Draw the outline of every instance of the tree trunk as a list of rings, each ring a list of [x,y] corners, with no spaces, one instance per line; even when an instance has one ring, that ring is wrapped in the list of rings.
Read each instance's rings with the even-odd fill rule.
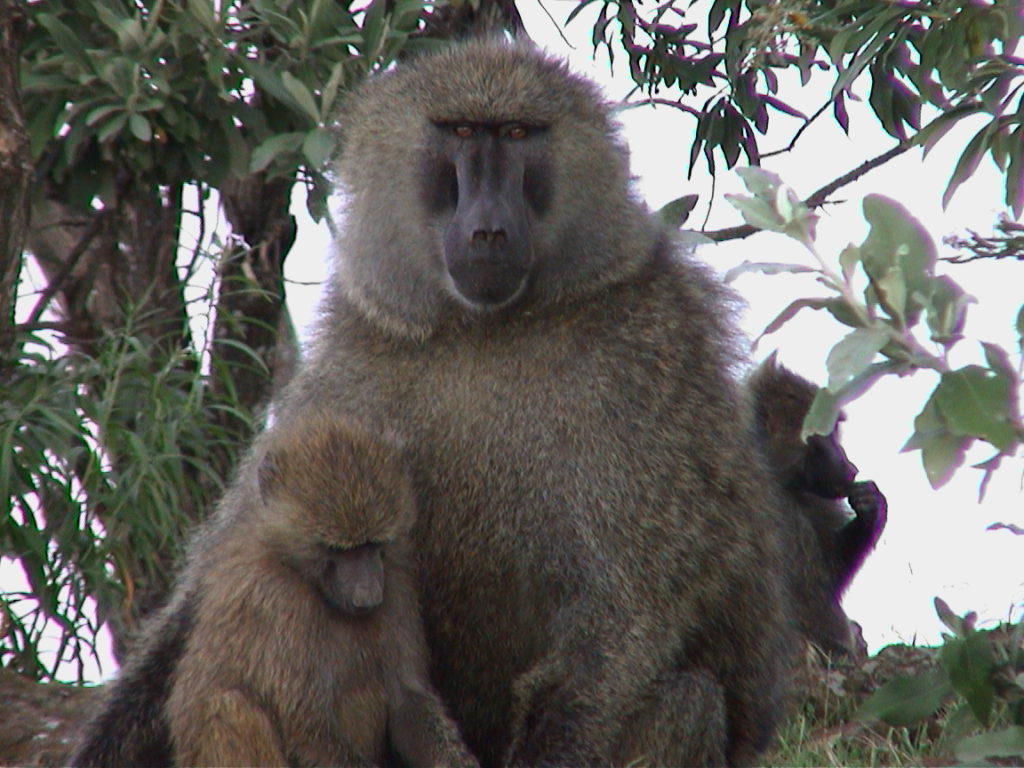
[[[0,359],[8,357],[14,344],[14,314],[16,291],[21,266],[22,252],[28,221],[28,192],[32,170],[29,146],[22,115],[19,85],[19,62],[21,31],[24,24],[24,10],[21,0],[0,0]]]

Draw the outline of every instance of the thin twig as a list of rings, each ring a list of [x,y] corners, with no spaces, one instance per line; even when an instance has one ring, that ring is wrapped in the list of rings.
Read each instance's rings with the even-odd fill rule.
[[[50,281],[37,302],[26,324],[30,327],[37,324],[41,316],[53,298],[61,288],[63,282],[67,279],[78,264],[102,226],[105,217],[103,212],[97,212],[81,237],[56,275]]]

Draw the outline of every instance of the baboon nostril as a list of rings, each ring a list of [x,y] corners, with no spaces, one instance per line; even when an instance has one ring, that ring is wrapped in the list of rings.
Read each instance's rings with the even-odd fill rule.
[[[472,241],[476,243],[489,243],[500,246],[507,242],[507,234],[504,229],[490,230],[481,230],[474,231],[471,237]]]

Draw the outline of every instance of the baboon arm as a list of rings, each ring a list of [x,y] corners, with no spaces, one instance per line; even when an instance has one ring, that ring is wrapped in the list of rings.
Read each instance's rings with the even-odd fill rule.
[[[479,764],[463,743],[455,724],[446,713],[440,700],[432,691],[406,689],[389,713],[388,734],[390,748],[401,760],[402,764],[414,768],[430,768],[434,766],[458,766],[468,768],[476,768]]]
[[[853,484],[848,500],[857,516],[836,533],[836,543],[840,561],[839,588],[843,590],[862,565],[863,561],[875,546],[887,522],[887,501],[874,482],[864,481]]]
[[[390,604],[386,607],[390,612],[389,636],[392,640],[395,653],[388,685],[389,712],[388,717],[388,738],[391,751],[409,768],[427,768],[431,766],[478,766],[478,762],[463,743],[455,723],[447,713],[441,700],[429,682],[428,662],[429,652],[419,616],[419,607],[411,567],[407,562],[407,553],[398,550],[391,560]]]
[[[276,729],[268,715],[240,690],[228,690],[213,694],[204,702],[197,701],[191,719],[194,727],[183,731],[178,728],[174,734],[176,764],[186,766],[286,766],[288,762],[279,742]]]

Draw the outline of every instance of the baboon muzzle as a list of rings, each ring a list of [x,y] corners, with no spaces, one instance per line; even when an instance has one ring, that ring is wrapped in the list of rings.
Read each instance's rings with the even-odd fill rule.
[[[524,163],[505,150],[497,139],[481,140],[455,159],[457,186],[457,207],[444,237],[445,265],[460,296],[473,304],[496,305],[507,303],[517,297],[525,286],[532,260],[524,192]]]

